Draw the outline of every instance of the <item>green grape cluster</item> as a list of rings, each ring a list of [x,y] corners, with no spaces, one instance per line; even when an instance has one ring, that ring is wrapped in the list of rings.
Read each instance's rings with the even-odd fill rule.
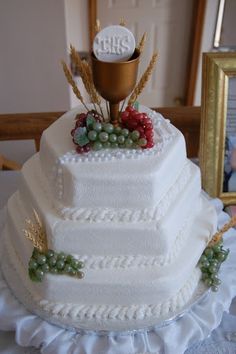
[[[229,253],[229,249],[225,250],[223,247],[223,242],[221,241],[216,244],[210,247],[207,247],[204,251],[199,261],[199,265],[202,272],[202,279],[207,286],[211,287],[212,291],[216,292],[218,289],[219,284],[220,286],[221,281],[218,276],[218,273],[220,269],[222,263],[226,260]]]
[[[45,252],[40,252],[35,247],[30,259],[28,265],[29,276],[31,280],[37,282],[42,282],[43,278],[46,273],[59,274],[63,274],[76,277],[80,279],[83,278],[84,274],[81,270],[84,266],[83,262],[76,259],[71,255],[67,255],[62,252],[58,253],[52,250],[48,250]]]
[[[100,150],[104,148],[135,148],[135,149],[143,147],[147,144],[147,140],[140,137],[140,132],[137,130],[133,130],[131,133],[127,128],[123,128],[119,126],[116,126],[111,123],[105,123],[95,122],[87,128],[87,136],[91,144],[91,148],[94,150]]]

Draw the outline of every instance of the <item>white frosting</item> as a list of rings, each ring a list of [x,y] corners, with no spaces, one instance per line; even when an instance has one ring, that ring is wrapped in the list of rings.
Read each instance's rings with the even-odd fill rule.
[[[2,263],[2,269],[5,277],[9,285],[16,295],[27,308],[50,322],[60,325],[67,326],[71,328],[97,330],[121,330],[134,329],[154,325],[156,322],[156,318],[167,314],[185,305],[191,297],[199,280],[200,274],[199,269],[195,269],[182,289],[172,298],[163,301],[163,303],[156,305],[152,304],[134,305],[129,306],[115,305],[78,304],[66,303],[54,303],[44,299],[41,299],[37,291],[37,285],[33,290],[29,279],[25,274],[25,270],[18,260],[18,255],[5,237],[5,244],[3,243],[4,249]],[[21,281],[21,287],[18,286],[19,278]],[[14,258],[18,261],[11,262]]]
[[[101,329],[109,329],[111,320],[115,321],[114,328],[119,329],[129,328],[129,320],[136,319],[136,326],[147,325],[151,324],[157,316],[184,305],[191,296],[197,284],[200,273],[199,269],[195,270],[197,262],[212,232],[212,220],[215,220],[215,212],[203,196],[201,210],[194,220],[190,229],[188,227],[188,234],[191,238],[191,242],[186,242],[174,262],[164,267],[148,266],[143,268],[123,269],[107,269],[89,270],[85,269],[86,275],[83,281],[64,276],[47,275],[42,284],[32,283],[28,277],[26,266],[22,264],[20,251],[17,245],[13,246],[10,236],[11,230],[6,233],[5,242],[7,246],[8,254],[6,263],[11,262],[15,265],[15,269],[27,291],[31,294],[31,299],[36,303],[36,307],[57,317],[63,323],[69,323],[86,328],[91,318],[94,322],[92,328]],[[13,285],[14,290],[18,295],[18,289]]]
[[[142,107],[142,111],[147,110],[154,120],[156,147],[147,151],[117,150],[94,152],[84,155],[77,155],[72,151],[74,147],[69,133],[74,124],[74,117],[80,108],[66,114],[44,133],[41,145],[40,160],[37,154],[24,165],[19,191],[9,199],[5,244],[6,250],[3,271],[15,293],[24,304],[40,315],[64,325],[95,329],[124,329],[141,327],[155,323],[155,318],[169,311],[183,306],[190,298],[199,280],[200,272],[196,265],[209,239],[216,230],[216,212],[201,193],[200,173],[198,168],[186,159],[185,145],[182,135],[169,123],[161,117]],[[81,280],[67,276],[47,274],[42,283],[34,283],[29,279],[27,269],[33,246],[23,233],[25,219],[32,217],[32,208],[37,210],[46,228],[49,248],[70,253],[85,262],[85,277]],[[15,279],[21,280],[22,287],[17,287]]]
[[[155,145],[153,149],[139,150],[117,149],[113,151],[111,149],[92,152],[83,156],[77,154],[70,133],[75,124],[74,117],[82,108],[67,113],[44,132],[41,142],[40,157],[43,172],[48,178],[54,199],[58,201],[66,207],[73,208],[89,208],[93,207],[108,208],[124,208],[124,200],[127,208],[153,208],[173,183],[186,161],[185,141],[181,133],[158,114],[141,106],[140,111],[147,111],[148,115],[152,118],[155,130]]]
[[[174,199],[179,196],[179,195],[190,181],[194,173],[199,174],[199,172],[195,166],[187,159],[183,168],[177,176],[173,184],[160,201],[153,208],[147,207],[141,209],[135,208],[129,208],[125,207],[121,208],[103,208],[99,207],[83,208],[79,208],[65,207],[53,199],[47,180],[43,174],[39,163],[37,154],[23,166],[22,172],[23,184],[20,188],[23,196],[29,194],[28,189],[33,189],[31,193],[36,195],[36,200],[38,197],[38,190],[43,190],[44,194],[47,198],[47,204],[52,205],[60,217],[65,220],[77,220],[81,222],[137,222],[158,221],[164,216]],[[199,190],[200,185],[198,182],[197,189]]]
[[[59,251],[63,250],[68,253],[108,256],[117,256],[130,254],[135,255],[158,256],[167,257],[186,220],[190,215],[194,216],[191,209],[195,208],[196,213],[199,207],[200,181],[200,176],[199,169],[189,161],[187,159],[183,170],[179,175],[162,199],[153,209],[146,208],[145,210],[131,209],[115,210],[118,215],[124,215],[123,220],[115,220],[109,217],[110,209],[106,208],[102,215],[106,215],[106,220],[89,218],[90,209],[84,211],[85,218],[71,221],[62,219],[61,217],[53,207],[50,195],[50,190],[43,192],[42,185],[46,188],[46,181],[41,182],[39,161],[36,154],[23,168],[22,173],[22,182],[20,186],[21,199],[26,208],[25,217],[30,213],[33,207],[37,210],[43,219],[47,230],[49,245],[51,248]],[[185,182],[184,171],[186,171],[188,183]],[[114,213],[114,208],[110,214]],[[92,214],[96,214],[96,209]],[[127,210],[127,216],[124,214]],[[103,245],[101,248],[101,241]]]
[[[152,208],[147,207],[143,209],[132,208],[121,208],[117,209],[113,208],[65,208],[57,203],[55,203],[55,207],[60,216],[64,219],[94,222],[135,222],[158,221],[164,216],[171,204],[174,200],[186,186],[192,176],[192,165],[188,162],[179,175],[176,180],[172,187],[168,190],[166,194],[156,206]]]
[[[86,269],[98,269],[129,268],[136,267],[134,268],[156,266],[163,266],[173,262],[181,249],[181,247],[184,243],[189,235],[190,227],[193,221],[191,218],[185,222],[169,252],[165,255],[155,255],[133,254],[107,255],[108,256],[94,254],[90,255],[84,254],[77,254],[72,252],[75,257],[86,263]],[[32,251],[32,244],[26,239],[22,238],[22,230],[26,227],[24,223],[29,214],[25,209],[24,204],[17,193],[9,199],[8,206],[8,223],[9,237],[19,251],[23,264],[27,267],[29,258],[31,257]]]

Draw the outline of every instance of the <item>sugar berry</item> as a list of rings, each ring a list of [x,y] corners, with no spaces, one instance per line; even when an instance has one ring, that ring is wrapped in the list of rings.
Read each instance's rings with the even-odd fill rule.
[[[104,142],[108,141],[109,137],[108,133],[104,131],[102,132],[100,132],[99,135],[99,140],[100,142]]]
[[[136,110],[131,106],[127,106],[126,109],[126,111],[130,113]]]
[[[133,119],[138,122],[142,119],[142,114],[138,112],[134,111],[131,113],[132,120]]]
[[[144,147],[147,145],[147,140],[144,138],[142,138],[138,140],[138,142],[139,146]]]
[[[139,135],[143,135],[145,131],[143,127],[141,126],[139,126],[135,129],[141,134]]]
[[[129,120],[129,112],[127,111],[125,111],[121,113],[121,119],[123,122],[127,120],[128,118]]]
[[[115,126],[117,127],[114,127],[114,133],[118,135],[121,134],[121,129],[123,129],[119,126]]]
[[[78,114],[75,118],[76,120],[76,127],[83,126],[85,126],[86,122],[87,114],[83,113]]]
[[[145,129],[153,129],[153,126],[151,122],[147,122],[145,125]]]
[[[102,129],[102,124],[98,122],[95,122],[93,125],[93,130],[97,131],[95,132],[100,132]]]
[[[133,130],[137,128],[138,126],[138,122],[134,119],[130,119],[126,121],[126,125],[128,129],[132,131]]]
[[[128,137],[125,141],[125,145],[127,148],[131,148],[133,144],[133,140],[129,138]]]
[[[110,133],[109,134],[113,132],[114,128],[113,124],[107,123],[105,124],[104,124],[103,129],[106,133]]]
[[[113,134],[110,134],[109,136],[109,140],[111,143],[115,143],[117,140],[117,135]]]
[[[118,143],[120,144],[124,144],[125,140],[125,137],[123,135],[119,135],[117,139]]]
[[[152,129],[145,129],[145,135],[147,139],[148,140],[153,138],[154,134]]]
[[[129,130],[125,128],[123,130],[122,128],[121,134],[125,137],[127,137],[129,134]]]
[[[90,145],[88,144],[83,147],[84,151],[85,152],[89,152],[90,150]]]
[[[146,146],[147,148],[151,148],[155,145],[154,144],[153,140],[149,140],[151,141],[148,141]]]
[[[93,149],[96,150],[101,150],[103,146],[101,142],[97,141],[96,140],[93,144]]]
[[[91,141],[95,141],[97,138],[97,132],[94,130],[92,130],[88,132],[88,139]]]
[[[90,150],[90,147],[88,143],[87,145],[83,146],[84,147],[78,146],[76,148],[77,153],[81,154],[87,152],[91,151]]]
[[[137,130],[133,130],[135,131],[132,131],[130,135],[131,135],[132,140],[134,141],[138,140],[140,136],[140,132]]]

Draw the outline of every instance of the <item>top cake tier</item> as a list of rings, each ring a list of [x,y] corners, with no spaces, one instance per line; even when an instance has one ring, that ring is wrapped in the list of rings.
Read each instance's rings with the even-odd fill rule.
[[[171,187],[182,170],[186,160],[186,151],[184,138],[178,130],[159,114],[143,106],[139,107],[140,112],[146,112],[153,122],[154,128],[154,138],[155,146],[151,149],[133,150],[127,149],[105,149],[82,154],[77,153],[70,134],[75,124],[75,116],[84,111],[81,106],[64,115],[44,132],[41,140],[40,153],[40,160],[43,173],[48,180],[53,197],[60,208],[87,208],[91,207],[112,208],[153,208]]]

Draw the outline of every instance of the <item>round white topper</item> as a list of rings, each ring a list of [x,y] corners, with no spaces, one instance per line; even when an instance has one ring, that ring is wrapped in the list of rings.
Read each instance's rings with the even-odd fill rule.
[[[108,62],[120,62],[129,60],[133,54],[135,49],[135,39],[133,33],[124,26],[116,25],[112,25],[114,26],[109,26],[101,30],[95,37],[93,44],[93,51],[97,59],[101,61]]]

